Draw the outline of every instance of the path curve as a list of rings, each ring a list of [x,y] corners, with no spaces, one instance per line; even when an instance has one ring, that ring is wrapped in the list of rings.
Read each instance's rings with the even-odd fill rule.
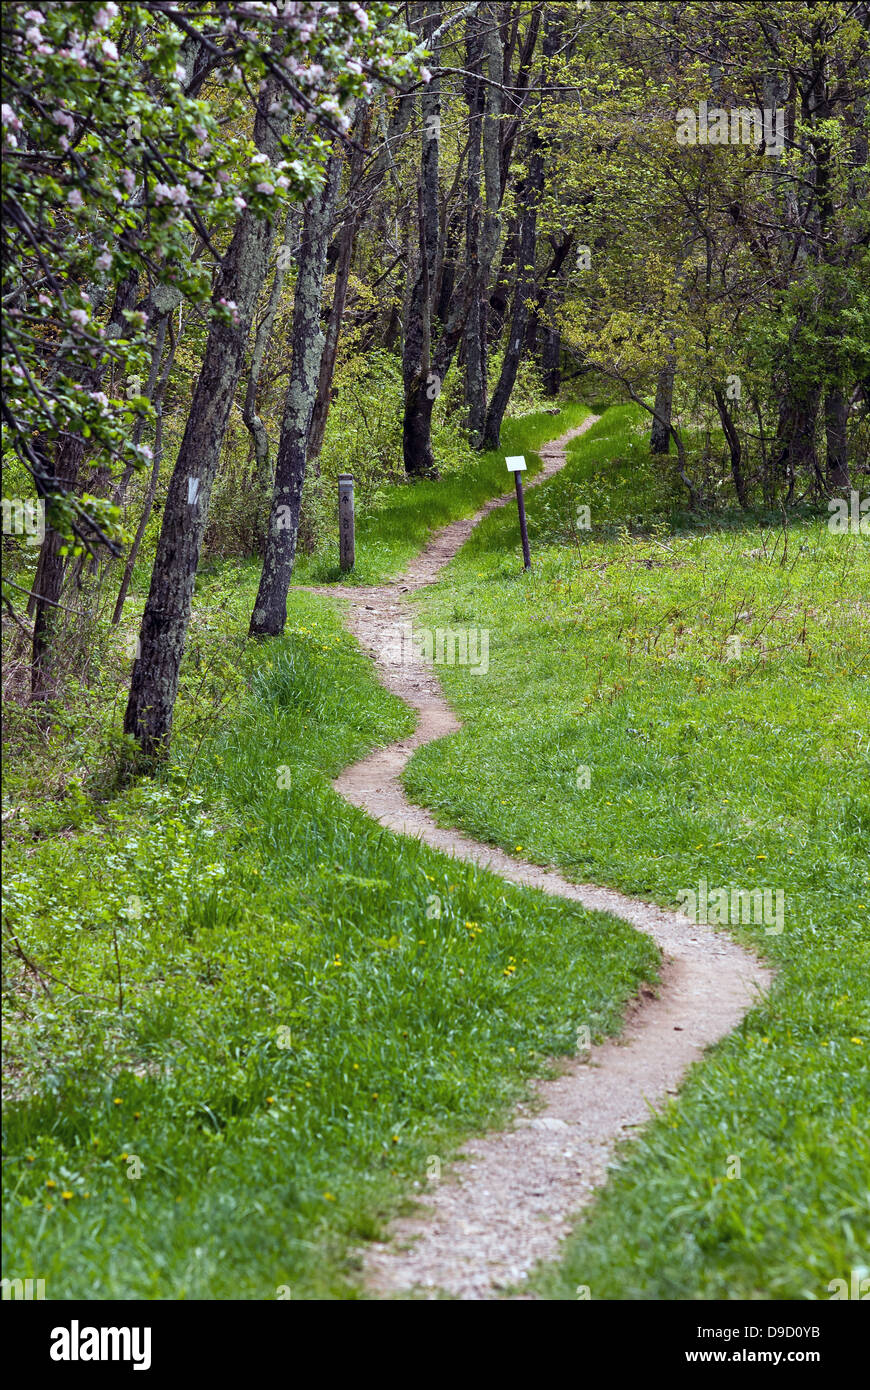
[[[439,827],[425,809],[408,803],[399,778],[415,749],[460,728],[431,667],[398,651],[395,634],[412,616],[403,596],[432,582],[485,515],[513,499],[512,493],[487,503],[476,515],[441,529],[399,579],[375,588],[331,586],[317,591],[350,599],[348,626],[374,658],[382,682],[420,714],[415,733],[345,769],[333,784],[343,797],[395,832],[418,837],[440,851],[473,862],[517,884],[534,887],[616,916],[653,937],[664,955],[658,995],[647,987],[629,1004],[621,1037],[592,1048],[585,1058],[569,1059],[557,1079],[536,1083],[536,1104],[518,1107],[512,1128],[475,1138],[464,1145],[454,1172],[426,1188],[422,1214],[393,1223],[390,1242],[372,1244],[362,1253],[368,1289],[381,1296],[444,1292],[466,1300],[493,1298],[507,1285],[520,1285],[538,1260],[553,1258],[574,1217],[604,1181],[617,1143],[645,1123],[678,1087],[688,1067],[712,1044],[732,1030],[770,982],[770,972],[729,938],[682,915],[603,887],[573,883],[557,872],[526,863],[457,831]],[[539,485],[566,464],[565,445],[599,419],[591,415],[580,427],[541,447],[542,470],[526,487]]]

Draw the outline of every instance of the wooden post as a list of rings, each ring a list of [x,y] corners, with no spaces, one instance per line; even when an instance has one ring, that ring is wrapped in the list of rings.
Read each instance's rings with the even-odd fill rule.
[[[338,478],[339,512],[340,568],[343,572],[354,569],[355,560],[354,475],[340,474]]]
[[[506,456],[506,462],[507,468],[514,473],[524,564],[524,569],[529,570],[531,566],[530,552],[524,503],[524,497],[521,474],[527,467],[524,456]]]

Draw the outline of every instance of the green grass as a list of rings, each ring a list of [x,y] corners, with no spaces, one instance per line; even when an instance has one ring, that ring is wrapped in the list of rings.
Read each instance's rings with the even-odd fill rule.
[[[824,518],[806,514],[787,529],[735,513],[692,521],[671,484],[662,485],[646,456],[646,427],[638,411],[615,409],[571,447],[568,469],[528,497],[533,571],[523,575],[514,508],[495,513],[480,526],[438,586],[418,598],[418,623],[490,629],[489,674],[445,666],[439,671],[449,698],[466,724],[461,732],[417,752],[404,777],[411,797],[432,807],[439,819],[536,861],[667,904],[698,884],[780,888],[787,896],[783,934],[751,925],[736,931],[778,970],[771,996],[693,1070],[680,1096],[623,1152],[611,1180],[570,1241],[564,1262],[541,1272],[537,1287],[548,1297],[573,1298],[579,1284],[608,1299],[829,1298],[828,1282],[870,1264],[870,778],[870,651],[870,544],[863,536],[829,534]],[[592,530],[577,528],[579,505],[590,506]],[[726,1177],[732,1154],[741,1158],[741,1177]]]
[[[386,489],[380,506],[367,508],[356,505],[356,563],[353,573],[347,576],[339,573],[337,540],[311,556],[300,555],[294,577],[295,583],[323,583],[338,580],[363,584],[377,584],[397,574],[421,550],[432,530],[474,513],[488,499],[511,490],[512,479],[505,466],[504,454],[526,453],[531,477],[541,469],[535,451],[542,443],[580,424],[590,411],[580,403],[566,403],[557,415],[543,411],[503,422],[501,450],[469,455],[467,466],[435,480],[421,480]]]
[[[84,722],[70,723],[30,764],[20,756],[7,794],[18,809],[7,827],[4,930],[7,934],[4,1274],[46,1279],[47,1297],[217,1299],[354,1296],[359,1290],[352,1250],[425,1185],[431,1155],[447,1160],[461,1136],[501,1118],[554,1054],[572,1052],[581,1021],[601,1036],[618,1028],[622,1003],[657,970],[657,951],[630,928],[502,881],[383,830],[334,795],[328,779],[368,749],[408,733],[413,716],[378,685],[329,600],[295,590],[285,637],[256,646],[244,636],[257,578],[251,566],[224,566],[200,576],[172,765],[161,778],[114,790],[95,768]],[[380,573],[407,548],[390,510],[373,567]],[[482,497],[476,482],[467,499],[453,493],[450,514],[471,510]],[[544,416],[555,433],[567,423]]]
[[[408,733],[410,713],[377,685],[328,600],[293,591],[286,637],[251,647],[244,635],[258,574],[252,565],[221,565],[200,575],[173,765],[161,779],[113,791],[98,768],[85,717],[68,717],[55,743],[12,767],[4,923],[42,979],[11,948],[7,954],[4,1274],[47,1279],[48,1298],[351,1298],[359,1292],[353,1249],[425,1186],[429,1157],[448,1158],[463,1134],[499,1120],[551,1055],[572,1052],[580,1022],[601,1036],[617,1028],[622,1002],[657,969],[655,949],[629,927],[513,886],[383,831],[333,795],[328,779],[367,749]],[[407,785],[445,820],[564,871],[668,903],[696,883],[782,886],[789,897],[783,936],[740,929],[779,969],[773,994],[692,1073],[679,1099],[631,1145],[559,1265],[540,1271],[538,1289],[560,1299],[589,1284],[594,1298],[826,1298],[828,1282],[868,1263],[868,1019],[867,541],[828,534],[823,521],[807,515],[784,536],[763,518],[686,516],[680,492],[648,463],[639,415],[615,409],[571,448],[569,469],[528,498],[535,570],[523,576],[513,508],[490,516],[419,611],[422,622],[490,627],[490,672],[440,671],[466,729],[415,756]],[[427,483],[406,489],[368,521],[358,579],[393,574],[439,525],[505,488],[502,458],[472,461],[439,513],[408,531]],[[505,448],[523,453],[582,418],[519,421]],[[743,637],[740,661],[723,659],[732,634]],[[593,530],[577,525],[580,505],[591,506]],[[732,1154],[741,1157],[741,1178],[725,1177]]]

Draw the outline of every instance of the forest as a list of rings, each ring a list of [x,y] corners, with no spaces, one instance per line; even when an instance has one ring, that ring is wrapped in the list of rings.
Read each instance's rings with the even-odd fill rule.
[[[4,1299],[193,1301],[425,1299],[655,1302],[843,1301],[870,1298],[870,10],[860,0],[401,0],[16,3],[2,9]]]

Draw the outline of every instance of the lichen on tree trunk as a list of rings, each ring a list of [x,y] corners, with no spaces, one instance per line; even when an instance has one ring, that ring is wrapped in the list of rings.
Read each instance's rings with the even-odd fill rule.
[[[192,604],[194,586],[211,494],[234,395],[241,373],[248,332],[264,279],[273,232],[271,224],[246,209],[240,216],[215,287],[214,300],[234,300],[238,309],[232,321],[223,315],[212,319],[184,434],[170,481],[148,596],[140,630],[140,654],[134,665],[123,730],[135,738],[145,756],[156,761],[167,755]],[[271,155],[277,147],[278,133],[267,115],[275,90],[270,82],[259,98],[254,137],[259,148]]]
[[[292,359],[276,464],[275,479],[260,583],[250,622],[250,635],[260,637],[281,635],[286,621],[286,601],[294,565],[310,426],[318,387],[324,335],[320,323],[327,244],[338,190],[340,157],[336,150],[329,158],[325,183],[307,204],[302,236],[291,333]]]

